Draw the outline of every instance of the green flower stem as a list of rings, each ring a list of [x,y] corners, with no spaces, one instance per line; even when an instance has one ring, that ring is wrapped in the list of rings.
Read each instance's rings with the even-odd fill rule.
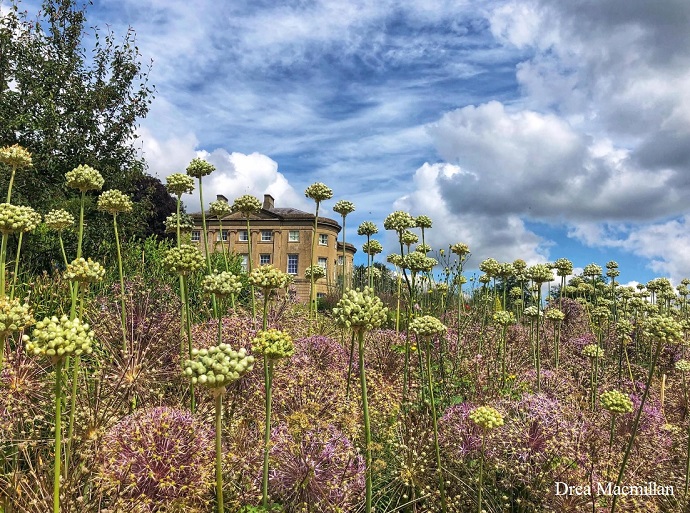
[[[482,501],[483,483],[484,461],[485,457],[484,455],[485,435],[484,431],[482,434],[480,456],[480,469],[479,474],[478,497],[478,513],[482,513]]]
[[[121,315],[121,322],[123,341],[122,350],[124,355],[127,351],[127,321],[126,316],[125,293],[124,278],[121,251],[117,221],[117,214],[113,214],[113,224],[115,236],[118,262],[118,267],[121,297],[120,299]]]
[[[23,237],[23,232],[20,232],[19,236],[16,256],[15,260],[14,275],[13,273],[12,283],[10,291],[10,299],[14,299],[15,288],[19,271],[19,266]]]
[[[5,293],[6,287],[5,288],[6,278],[6,260],[7,244],[8,234],[3,232],[2,237],[2,241],[0,245],[0,297],[5,297]]]
[[[320,201],[316,200],[316,205],[314,226],[312,238],[311,257],[310,262],[310,266],[313,267],[314,263],[316,247],[316,241],[318,230],[318,222],[319,202]],[[316,319],[315,289],[314,273],[311,273],[310,278],[310,318],[313,311],[314,314],[314,319]],[[312,332],[312,324],[310,322],[309,336]]]
[[[540,333],[540,320],[542,316],[541,313],[541,283],[538,283],[537,300],[537,308],[539,314],[536,319],[536,361],[537,383],[537,393],[541,392],[541,368]]]
[[[223,489],[222,478],[222,441],[221,437],[222,429],[222,405],[223,389],[218,390],[214,390],[215,400],[215,425],[216,477],[216,487],[217,509],[217,513],[224,513]]]
[[[72,378],[70,402],[70,408],[68,428],[67,439],[67,444],[65,452],[65,467],[64,469],[65,477],[66,479],[70,463],[73,434],[76,404],[76,398],[78,386],[78,375],[80,367],[80,356],[78,355],[74,357],[74,364],[72,368]]]
[[[204,206],[203,198],[202,185],[202,180],[201,176],[198,177],[199,191],[200,203],[201,207],[202,227],[203,238],[204,248],[206,258],[207,266],[207,270],[209,274],[212,272],[212,269],[208,244],[208,238]],[[218,306],[215,293],[212,296],[212,306],[215,317],[218,317]]]
[[[78,242],[76,259],[81,258],[82,254],[82,246],[84,227],[84,211],[85,195],[85,191],[81,192],[80,210],[80,214],[78,232]]]
[[[252,268],[252,252],[251,233],[250,228],[249,213],[246,217],[248,244],[248,273],[251,274]],[[256,316],[255,293],[254,286],[250,281],[250,291],[252,311],[252,319],[255,320]]]
[[[225,267],[225,271],[229,271],[229,265],[228,258],[229,246],[230,238],[226,235],[228,243],[228,251],[226,252],[225,246],[223,242],[223,231],[222,222],[219,215],[219,222],[220,238],[221,248],[224,260]]]
[[[188,291],[188,286],[186,278],[184,275],[180,275],[180,280],[181,288],[180,286],[182,305],[182,311],[184,327],[186,333],[188,358],[192,360],[192,346],[191,323],[191,313],[188,302],[189,298]],[[195,401],[195,395],[194,384],[190,382],[190,410],[193,414],[196,408]]]
[[[63,257],[64,263],[66,268],[69,263],[67,259],[64,243],[62,236],[62,232],[60,231],[58,235],[59,235],[59,239],[61,251]]]
[[[16,165],[13,165],[7,193],[6,203],[10,204],[11,202],[11,195],[13,186],[13,182],[15,177],[16,169]]]
[[[354,355],[355,339],[355,333],[353,330],[351,337],[351,343],[349,355],[348,366],[348,373],[346,389],[346,399],[349,399],[350,387],[351,378],[352,372],[352,363]]]
[[[60,488],[61,446],[62,442],[61,437],[61,415],[62,399],[61,395],[62,367],[63,361],[59,358],[56,363],[56,368],[55,385],[54,389],[55,393],[55,438],[54,461],[53,499],[53,513],[60,513]]]
[[[432,415],[432,421],[434,433],[434,443],[436,458],[442,512],[446,513],[447,509],[446,503],[445,486],[441,462],[440,448],[439,444],[438,435],[437,414],[434,394],[433,389],[433,384],[431,368],[431,344],[430,337],[424,337],[426,340],[426,363],[430,402]]]
[[[262,329],[265,330],[267,329],[267,320],[268,306],[270,291],[268,288],[263,291],[264,293],[263,315],[262,318]]]
[[[268,506],[268,481],[270,442],[271,418],[272,394],[273,366],[273,360],[269,359],[264,356],[264,373],[266,393],[265,406],[266,417],[265,418],[264,443],[263,477],[262,480],[262,505],[265,510]]]
[[[365,472],[366,480],[366,488],[365,513],[371,513],[372,509],[372,464],[371,441],[371,433],[370,420],[367,395],[367,386],[364,363],[364,333],[361,329],[357,333],[359,353],[359,365],[361,392],[364,422],[365,438],[365,448],[366,468]]]
[[[396,271],[398,271],[397,282],[397,294],[396,317],[396,333],[399,333],[400,329],[400,310],[401,292],[402,280],[400,274],[399,269],[396,265]]]

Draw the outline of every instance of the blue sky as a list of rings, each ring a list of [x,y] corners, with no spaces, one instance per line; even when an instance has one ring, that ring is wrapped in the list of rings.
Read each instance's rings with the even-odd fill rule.
[[[218,170],[204,181],[205,196],[273,193],[277,205],[314,209],[302,192],[311,182],[322,181],[334,190],[334,199],[322,205],[327,213],[338,198],[352,200],[358,209],[348,217],[348,240],[362,247],[355,227],[365,219],[378,223],[385,256],[397,246],[382,225],[386,214],[398,209],[429,215],[435,223],[427,239],[437,249],[459,241],[470,244],[472,268],[490,256],[504,262],[522,258],[531,264],[566,257],[579,266],[618,260],[623,283],[669,275],[675,282],[690,275],[690,104],[690,3],[685,0],[489,0],[481,1],[323,0],[276,2],[267,1],[95,0],[88,12],[88,24],[110,27],[120,35],[133,26],[143,61],[153,60],[150,79],[158,91],[149,116],[141,122],[138,142],[153,174],[161,178],[182,170],[199,153],[215,164]],[[189,211],[199,210],[197,198],[186,198]]]

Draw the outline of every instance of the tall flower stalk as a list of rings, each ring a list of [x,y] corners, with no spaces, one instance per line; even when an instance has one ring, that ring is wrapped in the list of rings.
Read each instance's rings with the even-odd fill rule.
[[[219,223],[220,243],[225,266],[225,271],[229,271],[229,265],[228,258],[230,237],[227,237],[228,246],[227,251],[223,240],[223,228],[222,219],[227,216],[233,211],[227,201],[220,199],[210,203],[209,208],[209,213],[217,218]]]
[[[346,216],[355,211],[355,207],[352,202],[345,200],[338,200],[333,207],[333,211],[341,215],[342,217],[342,249],[341,290],[341,294],[350,286],[349,279],[350,275],[347,271],[346,248]]]
[[[251,274],[253,268],[252,259],[252,241],[250,225],[250,218],[252,214],[261,210],[262,206],[261,202],[256,197],[249,195],[244,195],[237,198],[231,207],[232,213],[240,213],[246,220],[248,250],[247,261],[248,273]],[[252,311],[252,317],[255,321],[256,317],[255,291],[254,286],[250,284],[250,296]]]
[[[550,268],[547,264],[537,264],[526,269],[526,276],[530,279],[537,289],[537,308],[541,310],[541,289],[543,284],[553,280],[553,274]],[[538,316],[536,320],[536,362],[537,384],[537,392],[541,392],[541,357],[540,334],[540,320],[541,316]]]
[[[66,229],[74,226],[75,222],[74,216],[65,210],[61,209],[52,210],[44,216],[44,222],[48,228],[57,231],[64,265],[66,267],[69,262],[67,258],[62,235],[62,232]]]
[[[504,422],[502,415],[494,408],[486,406],[480,406],[472,411],[469,416],[470,420],[479,427],[481,428],[481,442],[480,465],[478,491],[477,512],[482,513],[484,469],[485,453],[485,446],[486,436],[489,431],[495,428],[502,426]]]
[[[312,235],[312,241],[310,266],[314,266],[316,247],[316,240],[318,236],[318,218],[320,203],[333,197],[333,191],[322,183],[318,182],[309,186],[305,191],[305,196],[315,201],[315,212],[314,225]],[[316,293],[315,289],[314,276],[312,275],[310,279],[310,317],[312,314],[315,320],[316,317]],[[311,326],[310,331],[311,334]]]
[[[0,148],[0,162],[10,167],[11,168],[11,172],[6,199],[7,204],[11,204],[11,197],[14,179],[17,170],[30,167],[32,166],[32,157],[29,151],[17,144]]]

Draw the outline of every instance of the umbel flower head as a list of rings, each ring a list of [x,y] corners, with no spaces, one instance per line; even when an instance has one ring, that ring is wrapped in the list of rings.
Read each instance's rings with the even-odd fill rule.
[[[380,242],[376,240],[371,240],[367,243],[363,243],[362,250],[365,254],[372,255],[380,254],[384,250]]]
[[[194,246],[187,244],[183,244],[178,248],[174,247],[168,250],[162,260],[163,265],[172,273],[176,273],[182,275],[188,275],[200,269],[205,263],[204,258],[199,249]]]
[[[515,323],[515,318],[512,312],[506,311],[498,311],[493,314],[493,320],[497,325],[505,327],[509,326]]]
[[[218,272],[217,271],[212,274],[208,275],[203,279],[202,284],[204,291],[208,294],[214,294],[220,297],[226,297],[239,294],[242,288],[242,283],[240,277],[230,272],[226,271]]]
[[[345,200],[338,200],[333,207],[333,211],[339,214],[342,216],[346,216],[351,213],[355,211],[355,207],[353,203],[349,201]]]
[[[471,252],[468,245],[463,243],[457,243],[450,246],[451,252],[455,253],[457,255],[462,258],[463,257],[464,257]]]
[[[94,334],[87,323],[83,323],[77,318],[70,320],[68,316],[64,315],[59,319],[55,316],[37,322],[30,338],[26,343],[27,352],[36,355],[44,355],[54,361],[73,355],[88,354],[92,352]]]
[[[412,246],[410,245],[415,244],[419,241],[419,237],[415,234],[407,230],[405,230],[400,236],[400,240],[403,244],[407,246]]]
[[[195,225],[193,220],[191,216],[185,213],[180,213],[180,229],[181,233],[186,233],[192,231]],[[166,218],[165,223],[165,229],[166,233],[176,233],[177,229],[177,214],[173,213]]]
[[[205,160],[200,158],[194,158],[190,163],[186,169],[187,175],[198,178],[201,178],[210,174],[217,168]]]
[[[262,206],[261,202],[255,197],[251,195],[244,195],[235,199],[231,207],[232,213],[242,213],[245,217],[249,217],[250,214],[257,212],[261,210]]]
[[[17,169],[24,168],[32,166],[32,157],[29,151],[18,144],[11,145],[0,148],[0,162]]]
[[[680,343],[683,339],[683,334],[682,325],[677,321],[671,317],[666,315],[654,314],[647,318],[643,322],[643,332],[648,337],[658,341],[663,344],[675,344]]]
[[[32,311],[28,303],[20,303],[18,298],[11,299],[6,296],[0,300],[0,336],[3,340],[12,333],[26,328],[35,323],[35,319],[33,318]]]
[[[560,310],[557,308],[549,308],[545,313],[545,317],[550,320],[557,323],[564,320],[565,318],[565,313]]]
[[[582,350],[582,354],[587,357],[591,359],[600,358],[604,356],[604,350],[599,345],[595,344],[587,344]]]
[[[403,258],[400,254],[395,253],[387,255],[386,260],[387,262],[399,267],[403,264]]]
[[[103,211],[113,215],[120,213],[132,212],[132,202],[130,198],[117,189],[112,189],[102,193],[98,199],[97,208],[99,211]]]
[[[560,277],[571,275],[573,272],[573,263],[569,260],[565,258],[559,258],[553,263],[553,267],[556,271],[556,274]]]
[[[95,169],[87,165],[80,165],[71,171],[67,172],[65,176],[67,186],[78,190],[81,192],[92,190],[100,190],[104,184],[104,180],[101,174]]]
[[[26,233],[33,231],[40,224],[41,220],[41,215],[32,208],[28,206],[21,206],[21,205],[17,207],[22,211],[22,217],[23,223],[20,227],[18,231]]]
[[[406,230],[415,226],[415,218],[409,213],[402,211],[395,211],[387,216],[384,221],[384,228],[387,230],[394,230],[400,235]]]
[[[592,263],[587,265],[583,268],[583,273],[581,273],[585,276],[592,277],[598,277],[602,275],[602,267],[596,264]]]
[[[431,251],[431,246],[428,244],[424,243],[417,246],[416,245],[415,251],[426,255],[427,253]]]
[[[289,283],[291,279],[290,275],[268,264],[253,269],[249,276],[249,283],[266,291],[285,288]]]
[[[433,258],[429,257],[422,253],[415,251],[403,256],[402,267],[416,273],[417,272],[430,272],[437,263],[439,262]]]
[[[195,384],[199,383],[210,388],[222,388],[239,379],[245,374],[253,369],[254,357],[247,354],[246,348],[241,348],[237,351],[233,350],[228,344],[223,343],[206,349],[192,349],[192,359],[185,360],[183,367],[184,374]]]
[[[220,219],[227,216],[232,212],[232,208],[227,201],[221,200],[216,200],[211,202],[209,206],[209,214],[216,217]]]
[[[471,421],[482,429],[487,431],[503,425],[504,421],[502,416],[495,408],[487,406],[481,406],[474,409],[469,415]]]
[[[95,283],[101,281],[105,275],[105,268],[99,263],[94,261],[90,258],[87,260],[81,257],[68,264],[63,277],[67,280],[82,283]]]
[[[294,345],[289,333],[275,329],[263,330],[258,332],[256,337],[252,340],[252,350],[254,353],[261,354],[268,359],[277,359],[289,357],[294,353]]]
[[[187,193],[188,194],[193,192],[194,188],[194,179],[187,175],[182,173],[173,173],[166,178],[166,187],[169,193],[179,197],[183,194]]]
[[[387,308],[383,306],[382,302],[374,293],[373,289],[365,287],[363,291],[356,289],[348,289],[333,310],[333,314],[339,326],[353,329],[353,331],[358,332],[368,331],[381,326],[387,319]]]
[[[315,266],[310,266],[305,269],[305,278],[310,280],[313,274],[314,280],[322,279],[326,274],[325,269],[319,265],[313,265]]]
[[[526,277],[534,282],[539,284],[551,281],[553,280],[553,274],[551,269],[548,264],[536,264],[529,267],[525,270]]]
[[[317,202],[318,203],[330,199],[333,195],[333,191],[323,183],[317,182],[307,187],[305,191],[305,196]]]
[[[543,315],[543,312],[536,306],[532,305],[524,309],[524,315],[530,318],[536,319],[537,318],[542,315]]]
[[[31,212],[36,212],[28,207],[24,207],[7,203],[0,203],[0,232],[4,234],[18,233],[26,231],[27,226],[31,225],[36,220]]]
[[[357,231],[358,235],[363,236],[370,236],[379,232],[376,224],[370,221],[363,221],[359,226]]]
[[[430,217],[425,215],[420,215],[415,218],[415,227],[420,228],[428,229],[432,227],[432,221]]]
[[[492,278],[497,277],[500,269],[501,264],[497,260],[493,258],[488,258],[481,262],[479,266],[480,270],[485,273]]]
[[[617,390],[611,390],[601,394],[600,399],[600,403],[603,408],[613,414],[623,414],[633,412],[633,403],[629,396]]]
[[[65,210],[61,209],[56,209],[48,212],[44,217],[44,221],[47,227],[57,231],[61,231],[76,224],[74,216]]]
[[[435,335],[439,335],[447,331],[447,327],[438,319],[429,315],[424,315],[426,316],[417,317],[412,320],[410,324],[410,330],[421,337],[430,337]]]

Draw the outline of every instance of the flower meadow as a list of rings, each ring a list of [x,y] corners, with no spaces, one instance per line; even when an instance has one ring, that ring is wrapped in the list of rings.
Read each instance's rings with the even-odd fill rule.
[[[316,300],[315,284],[326,278],[313,257],[304,277],[311,284],[309,297],[298,300],[290,293],[292,276],[270,265],[242,267],[238,254],[203,251],[209,241],[190,242],[191,225],[181,206],[181,194],[198,191],[203,206],[202,179],[215,171],[209,163],[195,158],[186,171],[168,176],[167,189],[178,202],[166,225],[173,240],[120,240],[118,222],[132,210],[132,199],[105,184],[98,170],[82,165],[65,175],[65,186],[78,190],[80,201],[65,209],[41,213],[11,201],[15,172],[31,166],[31,155],[19,145],[0,149],[0,161],[11,174],[5,202],[0,205],[0,334],[0,513],[235,512],[344,513],[353,512],[681,512],[690,507],[689,313],[690,279],[675,285],[661,277],[634,288],[618,284],[618,264],[588,264],[577,277],[568,258],[536,265],[487,259],[478,264],[481,276],[465,276],[472,249],[462,242],[436,249],[424,242],[434,220],[400,211],[391,213],[380,227],[368,220],[358,227],[369,262],[363,272],[340,276],[326,299]],[[101,215],[110,216],[117,253],[112,262],[97,262],[82,253],[85,200],[96,201]],[[21,245],[38,228],[55,231],[61,242],[62,260],[52,274],[31,275],[22,271]],[[207,214],[221,218],[231,212],[241,213],[248,228],[261,202],[244,195],[230,205],[212,201]],[[385,258],[393,272],[372,263],[385,248],[374,237],[380,229],[392,231],[398,241]],[[319,182],[306,189],[318,216],[335,193]],[[345,221],[356,205],[339,199],[332,208]],[[61,236],[76,234],[76,251],[69,255]]]

